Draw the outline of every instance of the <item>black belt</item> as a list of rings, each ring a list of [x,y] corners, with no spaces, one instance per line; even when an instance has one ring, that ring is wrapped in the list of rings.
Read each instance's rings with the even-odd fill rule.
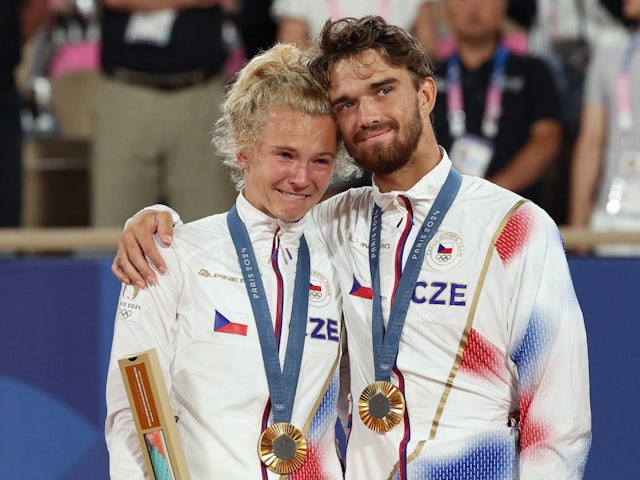
[[[159,89],[164,90],[175,90],[189,87],[197,85],[216,75],[216,71],[209,69],[201,69],[189,71],[181,73],[160,74],[141,72],[118,67],[106,67],[103,72],[109,77],[127,83]]]

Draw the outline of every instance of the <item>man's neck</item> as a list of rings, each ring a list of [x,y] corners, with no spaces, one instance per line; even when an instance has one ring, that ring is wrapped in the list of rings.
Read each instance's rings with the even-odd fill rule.
[[[469,70],[476,70],[479,68],[493,56],[499,44],[499,38],[494,37],[472,42],[468,41],[458,41],[456,46],[457,52],[463,65]]]
[[[435,168],[442,159],[442,155],[439,148],[435,142],[425,151],[415,151],[411,159],[406,165],[395,171],[387,174],[374,174],[374,181],[380,192],[385,193],[392,191],[396,191],[405,192],[409,190],[417,183],[428,173]]]

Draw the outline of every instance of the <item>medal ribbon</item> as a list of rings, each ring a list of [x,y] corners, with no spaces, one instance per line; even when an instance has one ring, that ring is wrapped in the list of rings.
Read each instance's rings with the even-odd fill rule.
[[[499,120],[501,113],[502,94],[504,89],[506,62],[509,53],[504,46],[499,45],[494,55],[494,62],[489,84],[486,95],[485,106],[482,122],[482,133],[485,138],[492,139],[497,134]],[[458,54],[454,53],[449,59],[447,66],[447,117],[451,134],[455,138],[462,136],[466,130],[465,120],[466,116],[464,109],[462,82],[462,68]]]
[[[636,32],[632,36],[626,49],[619,71],[617,82],[618,126],[623,133],[630,133],[633,127],[633,117],[631,109],[631,103],[630,96],[631,92],[630,75],[630,70],[631,64],[635,50],[640,44],[640,32]]]
[[[394,296],[386,331],[384,327],[380,290],[379,259],[379,251],[382,216],[382,209],[375,203],[373,211],[370,233],[369,252],[373,294],[372,317],[372,329],[373,349],[376,381],[390,381],[391,371],[397,356],[400,338],[411,298],[419,272],[423,263],[426,246],[435,234],[458,192],[461,181],[461,175],[452,167],[444,184],[425,219],[409,254]]]
[[[272,400],[274,423],[290,423],[297,386],[305,340],[308,311],[308,304],[310,277],[310,258],[307,244],[304,235],[300,238],[290,325],[284,364],[281,368],[271,317],[264,288],[250,238],[244,225],[234,205],[227,215],[227,221],[242,273],[256,323],[270,395]]]

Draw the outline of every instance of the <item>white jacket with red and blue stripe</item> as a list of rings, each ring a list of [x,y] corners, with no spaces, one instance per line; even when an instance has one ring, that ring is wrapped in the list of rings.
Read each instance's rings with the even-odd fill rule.
[[[368,248],[373,202],[382,208],[380,251],[381,298],[385,323],[389,316],[392,293],[418,231],[452,166],[445,152],[442,161],[408,192],[381,193],[375,186],[349,190],[322,203],[312,211],[338,269],[343,296],[351,373],[352,425],[347,448],[346,479],[407,479],[434,480],[581,479],[590,446],[591,432],[587,347],[583,318],[574,291],[560,234],[553,221],[541,208],[504,189],[479,178],[463,176],[460,190],[436,234],[426,247],[425,259],[418,277],[406,317],[392,380],[405,394],[406,412],[402,423],[387,433],[377,433],[364,426],[356,408],[362,389],[375,380],[372,347],[372,288]]]
[[[229,232],[225,214],[214,215],[176,228],[172,247],[159,247],[167,265],[167,274],[157,276],[157,283],[142,290],[124,285],[119,300],[107,384],[107,403],[106,438],[109,450],[111,480],[145,479],[143,458],[117,362],[119,358],[152,348],[157,349],[192,480],[237,479],[339,480],[343,478],[342,467],[336,444],[335,432],[341,351],[342,303],[335,271],[313,225],[304,218],[296,223],[281,222],[260,212],[239,195],[236,205],[249,234],[260,272],[279,345],[281,366],[286,351],[299,241],[303,232],[309,247],[311,263],[308,318],[305,343],[291,422],[305,434],[308,447],[305,463],[294,473],[284,477],[267,470],[258,458],[258,439],[263,430],[272,423],[270,398],[256,325],[237,256]]]

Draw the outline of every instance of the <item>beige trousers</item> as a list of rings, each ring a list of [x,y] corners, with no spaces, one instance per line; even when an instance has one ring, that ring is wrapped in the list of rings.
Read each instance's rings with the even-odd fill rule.
[[[141,208],[156,203],[165,203],[178,211],[185,222],[227,210],[233,205],[237,194],[226,170],[211,144],[211,134],[215,121],[220,117],[220,107],[224,93],[224,82],[221,76],[195,86],[173,91],[166,91],[127,84],[103,77],[95,96],[91,178],[91,221],[94,226],[122,226],[125,220]]]

